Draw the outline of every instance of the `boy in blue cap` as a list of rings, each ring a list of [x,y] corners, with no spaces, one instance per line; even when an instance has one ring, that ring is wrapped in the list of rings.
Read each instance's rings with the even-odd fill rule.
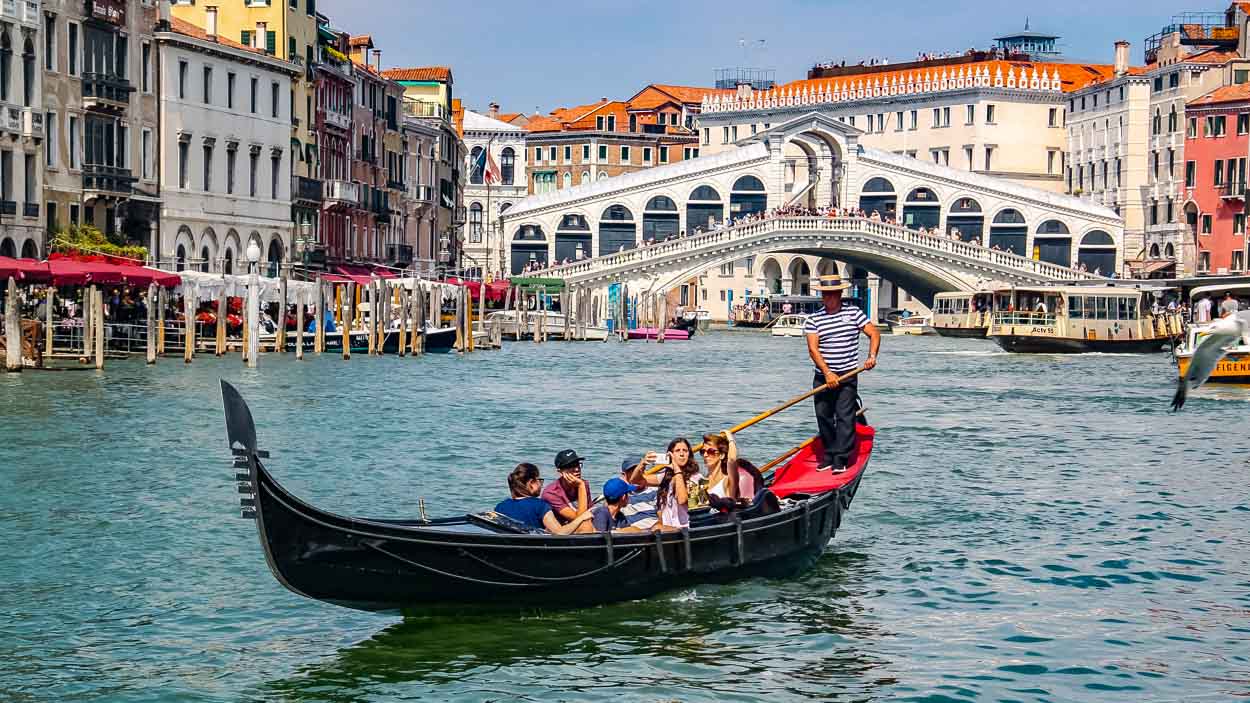
[[[629,522],[622,510],[629,502],[629,495],[635,491],[632,485],[620,478],[612,478],[605,483],[603,490],[604,504],[595,507],[592,512],[591,522],[596,532],[619,531],[640,531],[637,527],[629,527]]]

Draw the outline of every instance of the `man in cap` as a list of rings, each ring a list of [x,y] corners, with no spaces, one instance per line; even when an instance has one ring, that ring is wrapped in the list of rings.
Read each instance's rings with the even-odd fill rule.
[[[865,371],[875,367],[881,339],[877,328],[858,307],[842,305],[843,292],[851,286],[836,273],[821,276],[812,288],[822,295],[823,309],[809,316],[804,326],[809,355],[815,365],[813,388],[828,384],[832,387],[815,395],[815,410],[819,432],[824,448],[824,458],[819,470],[830,470],[836,473],[845,472],[854,441],[854,426],[857,396],[857,379],[853,378],[839,384],[838,377],[859,367],[859,337],[861,333],[870,339],[869,355],[863,364]]]
[[[541,495],[542,499],[549,504],[557,519],[562,524],[567,524],[591,508],[588,487],[582,476],[582,467],[584,459],[571,449],[566,449],[557,454],[554,461],[554,467],[558,473],[557,479],[546,486]]]

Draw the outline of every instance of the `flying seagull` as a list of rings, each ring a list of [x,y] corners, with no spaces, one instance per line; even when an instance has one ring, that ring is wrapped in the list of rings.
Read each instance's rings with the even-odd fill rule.
[[[1220,361],[1239,340],[1250,334],[1250,310],[1213,321],[1206,329],[1205,335],[1197,345],[1190,359],[1190,364],[1186,375],[1178,380],[1177,388],[1171,406],[1173,411],[1178,411],[1185,403],[1189,390],[1198,388],[1208,379]]]

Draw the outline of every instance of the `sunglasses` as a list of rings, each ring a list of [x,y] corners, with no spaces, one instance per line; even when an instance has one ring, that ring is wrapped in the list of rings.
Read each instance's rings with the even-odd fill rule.
[[[701,451],[706,455],[716,455],[720,454],[720,450],[716,448],[712,447],[713,448],[705,448]]]

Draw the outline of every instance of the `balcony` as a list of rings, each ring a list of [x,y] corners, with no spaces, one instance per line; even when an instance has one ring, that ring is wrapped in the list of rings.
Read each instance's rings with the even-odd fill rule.
[[[26,108],[22,110],[22,133],[25,137],[38,139],[42,139],[44,135],[44,116],[41,111],[37,111],[31,108]]]
[[[16,201],[4,199],[5,200],[0,200],[0,216],[7,215],[16,215],[17,209],[17,205]]]
[[[328,110],[322,112],[324,124],[342,130],[347,131],[351,129],[351,117],[348,115]]]
[[[394,263],[405,267],[413,261],[414,248],[410,245],[397,245],[393,244],[388,246],[388,259]]]
[[[15,133],[22,133],[22,109],[14,107],[9,107],[3,110],[3,128],[7,131]]]
[[[403,111],[406,116],[421,118],[438,118],[446,120],[448,117],[445,105],[438,103],[410,100],[406,100],[403,104]]]
[[[25,202],[23,204],[23,217],[37,219],[40,213],[40,207],[39,203]]]
[[[418,203],[427,204],[432,201],[433,195],[431,186],[418,184],[410,184],[407,190],[407,195],[409,199]]]
[[[132,185],[135,180],[130,170],[111,166],[96,164],[84,164],[82,168],[82,184],[85,200],[91,200],[98,197],[115,198],[126,198],[132,193]]]
[[[342,180],[326,180],[324,184],[324,200],[327,205],[355,207],[359,200],[360,189],[358,183]]]
[[[129,94],[135,90],[127,80],[117,76],[98,73],[84,73],[82,77],[83,102],[86,109],[91,109],[111,111],[121,111],[127,108],[129,104]]]
[[[1236,200],[1245,200],[1246,194],[1246,183],[1242,181],[1235,181],[1222,184],[1218,186],[1221,199]]]
[[[39,28],[41,19],[40,18],[39,3],[34,0],[4,0],[0,7],[0,19],[16,22],[34,28]]]
[[[320,203],[324,200],[323,191],[323,185],[322,181],[299,176],[292,176],[292,199],[296,201],[301,201],[313,203]]]
[[[397,181],[392,179],[388,179],[387,184],[388,189],[402,192],[406,190],[406,185],[401,181]]]

